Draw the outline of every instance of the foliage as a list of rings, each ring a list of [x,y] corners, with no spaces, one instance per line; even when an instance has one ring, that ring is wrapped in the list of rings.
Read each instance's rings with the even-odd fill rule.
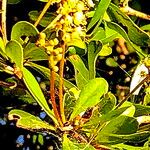
[[[6,36],[6,26],[1,26],[0,49],[0,68],[1,74],[8,74],[10,78],[1,79],[0,83],[3,88],[4,93],[7,94],[7,91],[12,91],[20,89],[21,93],[15,93],[19,98],[24,100],[27,105],[35,103],[39,105],[41,110],[47,115],[48,120],[39,118],[38,114],[31,112],[26,112],[25,110],[12,108],[8,114],[8,120],[17,122],[15,126],[38,133],[46,133],[57,138],[62,143],[58,146],[65,150],[74,149],[86,149],[90,150],[99,149],[141,149],[148,148],[150,135],[149,125],[150,121],[149,114],[150,112],[149,87],[145,87],[145,94],[144,98],[140,99],[142,85],[149,80],[149,75],[150,59],[148,53],[150,43],[149,24],[140,27],[125,10],[130,8],[127,1],[117,1],[103,0],[97,1],[93,0],[48,0],[39,0],[46,4],[41,13],[34,11],[29,12],[30,21],[18,21],[12,28],[10,36]],[[113,55],[113,48],[117,39],[124,54],[129,53],[133,53],[138,56],[139,63],[135,72],[132,77],[130,88],[130,93],[122,99],[111,90],[111,85],[106,77],[102,77],[97,68],[97,63],[105,60],[107,66],[115,68],[120,67]],[[73,80],[69,79],[65,79],[66,72],[64,67],[73,68]],[[40,144],[44,145],[43,134],[39,134],[38,139]],[[139,95],[138,101],[129,99],[132,95]],[[8,4],[16,4],[20,2],[19,0],[9,0]],[[143,17],[140,12],[134,11],[136,17]],[[118,38],[125,42],[120,44]],[[38,137],[34,136],[33,144]],[[51,11],[50,6],[57,11]],[[40,82],[42,78],[45,82]],[[134,146],[139,144],[139,147]],[[3,16],[7,15],[2,13]]]

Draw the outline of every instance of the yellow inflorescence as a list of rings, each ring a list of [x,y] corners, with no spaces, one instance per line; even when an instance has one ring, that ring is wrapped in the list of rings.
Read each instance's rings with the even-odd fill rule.
[[[56,38],[48,40],[46,40],[46,36],[44,33],[40,33],[39,36],[39,38],[36,44],[45,48],[46,50],[46,52],[49,56],[49,60],[50,68],[54,71],[56,72],[60,69],[57,67],[57,63],[61,60],[63,56],[62,55],[63,50],[59,43],[60,43],[58,39],[60,39],[66,44],[72,41],[72,39],[80,37],[85,37],[86,33],[86,27],[85,27],[87,23],[85,14],[90,8],[94,6],[94,4],[92,0],[58,0],[58,7],[57,14],[61,15],[61,18],[55,23],[54,23],[53,27],[55,30],[56,34]],[[57,34],[60,32],[58,31],[61,31],[61,35]]]

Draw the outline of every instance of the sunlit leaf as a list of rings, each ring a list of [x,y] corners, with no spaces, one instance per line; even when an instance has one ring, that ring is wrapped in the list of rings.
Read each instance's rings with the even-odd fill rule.
[[[6,46],[6,53],[7,55],[12,61],[13,62],[15,63],[17,67],[19,67],[22,71],[23,67],[23,49],[20,43],[15,40],[12,40],[8,42]]]
[[[56,124],[57,122],[57,120],[55,118],[53,113],[50,109],[42,92],[38,83],[34,77],[31,73],[32,72],[30,72],[25,68],[23,68],[23,78],[24,82],[31,94],[42,108],[53,120]]]
[[[103,45],[103,46],[100,52],[99,51],[99,56],[107,56],[111,54],[112,52],[112,48],[108,45],[110,44],[105,44],[107,45]]]
[[[81,112],[86,111],[86,109],[95,105],[100,102],[100,100],[101,96],[107,93],[108,89],[108,84],[106,80],[102,78],[96,78],[91,80],[83,87],[83,88],[80,93],[79,97],[76,102],[76,104],[72,113],[70,119],[72,119],[81,113]]]
[[[9,120],[15,120],[17,121],[16,124],[17,127],[27,129],[33,131],[45,131],[43,130],[47,131],[47,132],[56,130],[54,126],[50,125],[47,123],[43,121],[39,118],[24,111],[17,109],[12,110],[10,111],[8,116]]]
[[[97,8],[94,14],[94,15],[91,20],[89,24],[88,25],[87,30],[89,30],[96,24],[98,24],[98,26],[101,22],[103,18],[104,14],[107,9],[109,5],[111,0],[101,0],[99,3]]]
[[[77,55],[72,55],[70,56],[69,57],[69,61],[73,64],[75,71],[75,76],[77,85],[79,89],[82,89],[89,79],[89,72],[81,58]]]
[[[106,65],[110,66],[111,67],[118,67],[118,63],[112,58],[110,57],[106,59]]]
[[[28,38],[32,37],[36,37],[38,34],[39,33],[35,26],[30,23],[26,21],[19,21],[21,22],[17,22],[13,27],[11,33],[11,38],[12,40],[16,40],[22,45],[24,43],[25,37],[29,37]]]
[[[102,45],[103,44],[99,41],[95,42],[97,41],[92,41],[89,43],[88,44],[87,48],[88,46],[88,63],[89,75],[89,79],[94,79],[96,75],[96,71],[95,66],[96,60],[100,51],[101,51]]]
[[[121,11],[118,7],[111,3],[109,6],[108,11],[109,17],[110,15],[111,20],[117,23],[120,23],[127,28],[127,33],[131,41],[137,45],[143,46],[147,46],[150,38],[146,32],[145,32],[138,27],[126,14]]]
[[[25,65],[29,66],[38,72],[47,79],[49,80],[50,78],[50,69],[45,67],[32,62],[27,62],[29,63]],[[65,78],[64,80],[64,86],[69,89],[72,88],[76,88],[77,90],[77,87],[73,84],[67,80]],[[56,74],[56,81],[55,82],[57,87],[59,84],[59,76],[60,75]]]

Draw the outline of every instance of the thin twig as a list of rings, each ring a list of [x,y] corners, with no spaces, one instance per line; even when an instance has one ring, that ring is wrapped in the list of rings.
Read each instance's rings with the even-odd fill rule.
[[[66,122],[65,117],[64,110],[63,95],[63,78],[64,66],[64,62],[65,48],[65,44],[63,44],[62,47],[63,51],[62,54],[62,58],[60,62],[60,66],[59,70],[60,68],[59,73],[60,78],[59,83],[59,102],[60,112],[63,123],[65,123]]]
[[[7,42],[7,38],[6,25],[6,12],[7,0],[2,0],[2,11],[1,15],[2,13],[1,18],[1,24],[2,22],[1,26],[1,30],[3,38],[4,44],[8,43]]]
[[[124,6],[126,7],[120,7],[120,10],[128,15],[133,16],[135,16],[146,20],[150,20],[150,15],[144,13],[133,9],[128,6]]]
[[[39,24],[41,20],[47,11],[51,4],[52,0],[49,0],[44,7],[38,18],[34,24],[35,27]]]
[[[124,102],[128,100],[128,99],[140,86],[150,78],[150,75],[147,75],[145,79],[143,79],[131,92],[124,98],[126,99],[124,99],[117,105],[115,109],[119,108]]]

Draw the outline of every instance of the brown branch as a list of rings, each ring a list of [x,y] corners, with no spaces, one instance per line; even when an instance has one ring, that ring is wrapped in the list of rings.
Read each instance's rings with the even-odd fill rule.
[[[64,66],[64,62],[65,48],[65,44],[63,44],[62,47],[63,51],[62,54],[62,58],[60,62],[59,74],[60,78],[59,85],[59,101],[60,113],[62,120],[63,124],[64,123],[66,122],[65,117],[64,110],[63,95],[63,78]]]
[[[50,86],[50,96],[51,100],[50,101],[52,105],[53,110],[56,117],[57,118],[60,125],[61,126],[63,126],[60,116],[58,111],[56,102],[55,97],[55,73],[52,69],[51,73]]]

